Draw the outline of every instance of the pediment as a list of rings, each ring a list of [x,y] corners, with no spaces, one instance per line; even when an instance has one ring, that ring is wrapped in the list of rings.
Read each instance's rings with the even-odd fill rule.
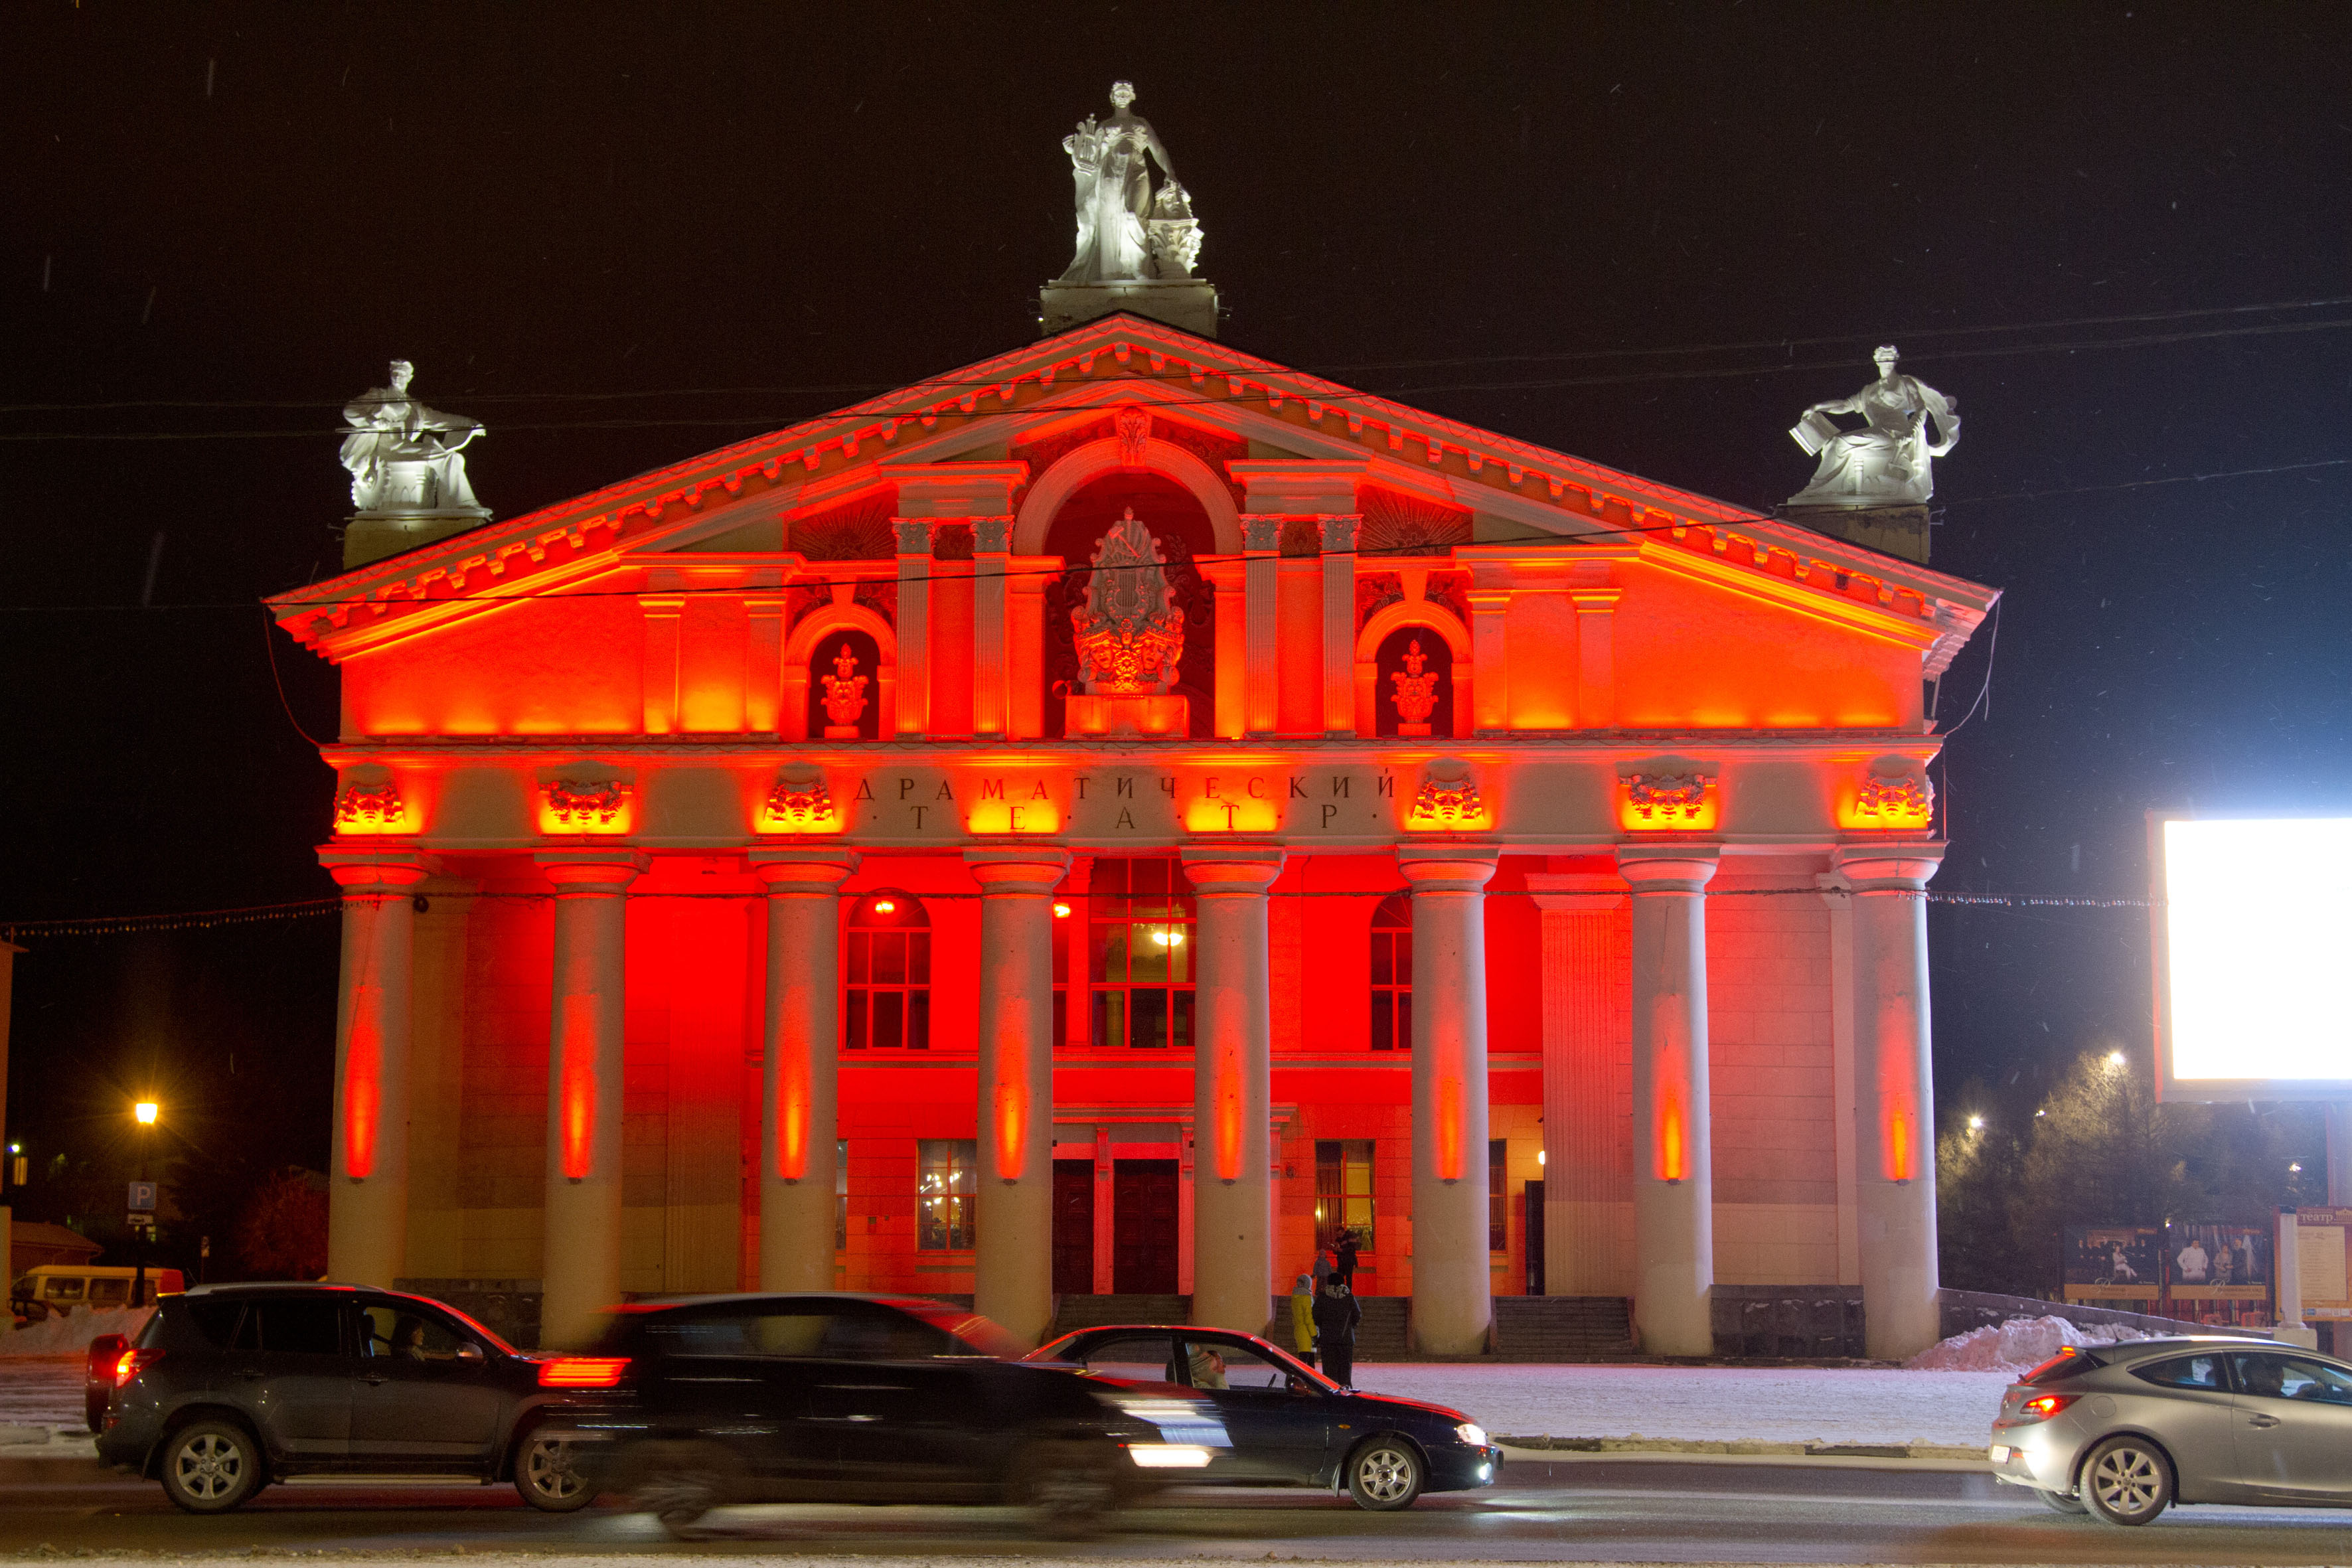
[[[1092,442],[1118,408],[1148,408],[1163,437],[1201,447],[1245,508],[1244,469],[1292,463],[1344,466],[1360,474],[1368,527],[1499,559],[1574,544],[1603,554],[1626,552],[1748,595],[1924,646],[1929,674],[1937,673],[1990,606],[1995,591],[1715,500],[1374,396],[1143,318],[1121,314],[1099,319],[974,365],[420,548],[268,601],[288,631],[333,658],[521,598],[572,590],[647,554],[793,561],[795,525],[892,503],[896,472],[919,465],[1031,463],[1017,487],[1035,482],[1059,444]]]

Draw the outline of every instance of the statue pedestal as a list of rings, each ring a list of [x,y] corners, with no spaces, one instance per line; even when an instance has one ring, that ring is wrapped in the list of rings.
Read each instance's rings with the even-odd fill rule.
[[[1818,531],[1925,565],[1929,558],[1929,510],[1926,505],[1905,504],[1862,507],[1787,506],[1779,514],[1784,520]]]
[[[491,514],[487,509],[474,508],[433,512],[358,513],[350,519],[344,534],[343,570],[348,570],[428,544],[490,521]]]
[[[1071,696],[1066,700],[1065,731],[1067,736],[1155,736],[1182,738],[1189,734],[1189,699],[1181,695],[1146,695]]]
[[[1170,280],[1133,280],[1081,285],[1046,284],[1040,293],[1042,331],[1048,336],[1118,310],[1127,310],[1203,337],[1215,338],[1219,299],[1213,287],[1202,279],[1184,279]]]

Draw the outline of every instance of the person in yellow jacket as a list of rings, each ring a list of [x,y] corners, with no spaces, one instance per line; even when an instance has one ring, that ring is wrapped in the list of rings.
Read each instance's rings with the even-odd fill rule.
[[[1311,1275],[1302,1273],[1297,1277],[1290,1298],[1290,1312],[1295,1351],[1310,1368],[1317,1364],[1316,1338],[1313,1314],[1314,1283]]]

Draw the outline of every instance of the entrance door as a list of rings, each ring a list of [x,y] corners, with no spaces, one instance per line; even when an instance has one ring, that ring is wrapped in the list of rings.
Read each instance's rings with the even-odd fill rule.
[[[1178,1163],[1174,1160],[1118,1160],[1114,1164],[1114,1226],[1113,1291],[1119,1294],[1171,1294],[1177,1290],[1179,1253]]]
[[[1094,1195],[1095,1181],[1091,1160],[1057,1160],[1054,1162],[1053,1291],[1059,1295],[1093,1293]]]
[[[1545,1256],[1545,1183],[1538,1178],[1525,1183],[1524,1243],[1526,1253],[1526,1294],[1532,1296],[1546,1295]]]

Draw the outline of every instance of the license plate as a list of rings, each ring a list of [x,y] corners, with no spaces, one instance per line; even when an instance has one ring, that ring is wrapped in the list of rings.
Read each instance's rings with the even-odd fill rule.
[[[1989,1450],[1989,1460],[1995,1464],[2005,1464],[2013,1451],[2007,1445],[1991,1445]]]

